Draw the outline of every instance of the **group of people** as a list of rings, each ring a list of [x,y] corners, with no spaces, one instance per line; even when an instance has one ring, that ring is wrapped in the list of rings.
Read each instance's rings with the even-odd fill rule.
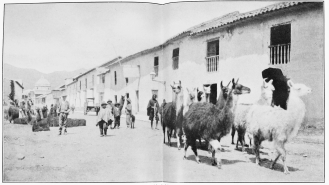
[[[113,104],[111,100],[106,101],[108,102],[103,102],[101,103],[101,107],[98,113],[96,126],[99,126],[100,132],[100,136],[102,137],[106,135],[107,135],[107,131],[109,127],[112,129],[118,128],[119,130],[120,126],[120,120],[122,112],[123,105],[119,103],[117,103]],[[131,101],[128,97],[127,100],[127,104],[125,109],[126,117],[127,128],[132,127],[130,128],[134,128],[134,115],[132,115],[132,108]],[[112,127],[112,125],[113,121],[114,123]]]

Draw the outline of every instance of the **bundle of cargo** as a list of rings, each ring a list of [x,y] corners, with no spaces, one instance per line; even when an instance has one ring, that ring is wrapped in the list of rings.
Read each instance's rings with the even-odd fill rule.
[[[32,125],[32,130],[33,132],[44,131],[50,131],[49,124],[51,117],[48,117],[44,119],[41,119],[41,116],[40,109],[37,109],[37,115],[36,119],[32,119],[31,123]]]
[[[86,120],[84,119],[74,119],[68,118],[66,123],[67,127],[71,127],[86,126]],[[52,117],[49,122],[49,125],[52,127],[59,127],[59,118],[57,117]]]

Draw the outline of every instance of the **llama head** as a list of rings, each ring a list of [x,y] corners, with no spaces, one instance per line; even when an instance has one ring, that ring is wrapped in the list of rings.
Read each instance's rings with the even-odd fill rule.
[[[268,82],[267,83],[265,78],[263,81],[263,83],[261,87],[261,98],[269,102],[269,105],[272,100],[273,92],[275,89],[273,85],[272,84],[273,80],[272,79]]]
[[[121,100],[124,101],[125,101],[125,96],[122,96],[121,94]]]
[[[171,85],[172,89],[173,92],[177,94],[179,94],[182,90],[181,81],[180,81],[177,83],[173,82],[173,85]]]
[[[221,94],[223,95],[224,99],[226,99],[229,91],[230,90],[229,86],[231,82],[231,81],[225,86],[224,87],[221,80],[221,85],[220,83],[221,87]]]
[[[238,95],[245,94],[249,94],[251,91],[249,87],[243,86],[243,85],[238,83],[239,79],[237,79],[236,83],[233,77],[232,82],[233,86],[231,87],[234,89],[233,94]]]
[[[186,88],[188,95],[188,101],[192,101],[193,102],[194,101],[197,94],[197,92],[196,88],[190,88],[192,89]]]
[[[294,95],[300,97],[311,93],[312,91],[312,89],[303,84],[296,84],[294,83],[290,80],[289,79],[287,83],[290,88],[290,95]]]
[[[200,91],[197,87],[197,99],[199,102],[205,99],[205,95],[203,91]]]

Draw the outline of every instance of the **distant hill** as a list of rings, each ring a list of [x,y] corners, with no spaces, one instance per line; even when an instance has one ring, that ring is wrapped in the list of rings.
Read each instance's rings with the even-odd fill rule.
[[[15,79],[22,79],[23,83],[24,89],[33,89],[35,84],[42,76],[50,82],[51,86],[52,90],[53,89],[63,84],[64,84],[64,79],[67,78],[71,78],[77,75],[86,71],[88,70],[84,69],[80,69],[73,71],[67,72],[69,71],[58,71],[47,74],[36,70],[35,69],[19,68],[6,63],[3,63],[3,76],[4,78]],[[8,87],[4,87],[4,91],[6,88],[10,88]]]

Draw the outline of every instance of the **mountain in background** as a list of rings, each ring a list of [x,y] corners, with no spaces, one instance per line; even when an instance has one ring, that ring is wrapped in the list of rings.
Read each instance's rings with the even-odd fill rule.
[[[82,68],[77,70],[68,72],[69,71],[58,71],[50,73],[43,73],[34,69],[22,68],[16,67],[6,63],[3,63],[3,76],[4,78],[13,79],[21,79],[23,82],[24,89],[33,89],[35,84],[42,76],[49,81],[51,85],[51,89],[57,88],[59,86],[64,84],[65,77],[66,78],[71,78],[79,74],[87,71],[88,70]],[[6,88],[11,88],[9,87],[3,87]]]

